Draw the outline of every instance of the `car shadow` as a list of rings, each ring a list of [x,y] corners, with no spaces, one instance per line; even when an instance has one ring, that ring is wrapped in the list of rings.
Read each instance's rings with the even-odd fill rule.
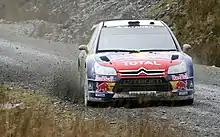
[[[109,107],[118,108],[125,107],[123,108],[135,109],[140,108],[155,107],[164,106],[173,107],[188,106],[187,102],[183,101],[148,101],[140,103],[138,101],[130,100],[118,100],[120,101],[116,101],[105,103],[94,103],[90,105],[90,107],[101,108],[105,108]]]

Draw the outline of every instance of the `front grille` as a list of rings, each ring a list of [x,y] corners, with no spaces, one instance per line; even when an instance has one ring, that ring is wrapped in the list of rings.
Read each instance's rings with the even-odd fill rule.
[[[165,74],[165,70],[161,69],[163,70],[148,70],[144,68],[141,68],[137,70],[123,70],[119,71],[121,76],[139,76],[137,75],[144,74],[150,76],[163,76]]]
[[[140,79],[134,78],[130,78],[132,79],[122,79],[117,82],[113,90],[113,92],[118,93],[116,92],[121,92],[138,91],[168,91],[172,90],[172,87],[170,83],[164,78],[144,78]]]

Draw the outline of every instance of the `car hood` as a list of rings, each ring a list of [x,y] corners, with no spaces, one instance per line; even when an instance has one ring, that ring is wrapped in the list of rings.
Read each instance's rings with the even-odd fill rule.
[[[166,69],[164,70],[168,69],[168,67],[173,65],[178,64],[182,61],[184,57],[184,53],[178,52],[152,52],[154,53],[147,52],[143,52],[141,53],[101,53],[94,55],[96,56],[96,60],[101,64],[105,66],[114,67],[117,71],[124,70],[136,70],[142,68],[144,68],[149,70]],[[173,57],[174,60],[170,59]]]

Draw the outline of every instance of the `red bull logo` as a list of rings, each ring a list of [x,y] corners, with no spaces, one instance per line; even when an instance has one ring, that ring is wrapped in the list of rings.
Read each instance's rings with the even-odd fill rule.
[[[188,79],[188,75],[186,74],[180,74],[179,76],[175,76],[175,75],[172,76],[172,80],[179,80],[184,79]]]
[[[186,83],[182,81],[180,81],[176,84],[176,88],[179,89],[186,89]]]
[[[97,87],[96,85],[97,88],[96,91],[108,91],[109,89],[109,85],[105,82],[102,83],[98,85],[97,83]]]

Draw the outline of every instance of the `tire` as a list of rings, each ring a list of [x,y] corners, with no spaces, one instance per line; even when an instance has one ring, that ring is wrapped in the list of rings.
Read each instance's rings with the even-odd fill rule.
[[[80,88],[82,92],[84,91],[85,83],[85,76],[82,69],[81,71],[80,69]]]
[[[83,53],[81,52],[78,58],[78,62],[77,60],[78,66],[78,70],[80,77],[80,81],[79,79],[80,85],[80,90],[84,91],[84,87],[85,75],[86,68],[84,67],[85,61],[83,55]]]
[[[183,106],[188,105],[192,105],[194,102],[194,98],[190,99],[178,101],[178,103],[181,103],[178,105],[185,105]],[[175,104],[176,104],[176,103],[175,102]]]
[[[88,100],[88,83],[87,78],[85,78],[84,87],[84,103],[85,107],[92,106],[93,104],[93,102],[89,101]]]
[[[87,107],[89,105],[88,98],[88,86],[87,82],[88,84],[87,80],[85,80],[84,85],[84,90],[83,88],[84,96],[84,105]]]
[[[194,98],[186,100],[186,105],[192,105],[194,102]]]
[[[84,103],[85,107],[93,105],[92,104],[92,102],[90,101],[88,101],[88,86],[87,73],[85,69],[86,68],[82,68],[82,70],[80,70],[80,81],[81,93],[83,93]]]
[[[80,91],[79,96],[80,96],[79,99],[81,103],[84,103],[85,101],[85,93],[84,95],[85,88],[85,84],[86,74],[85,76],[86,72],[86,68],[81,64],[84,64],[84,60],[80,58],[78,61],[78,65],[79,79],[79,93]]]
[[[185,101],[186,103],[186,105],[192,105],[194,102],[194,94],[193,92],[193,97],[192,98]]]
[[[171,106],[179,106],[192,105],[194,102],[194,98],[190,99],[184,100],[176,100],[171,102]]]

